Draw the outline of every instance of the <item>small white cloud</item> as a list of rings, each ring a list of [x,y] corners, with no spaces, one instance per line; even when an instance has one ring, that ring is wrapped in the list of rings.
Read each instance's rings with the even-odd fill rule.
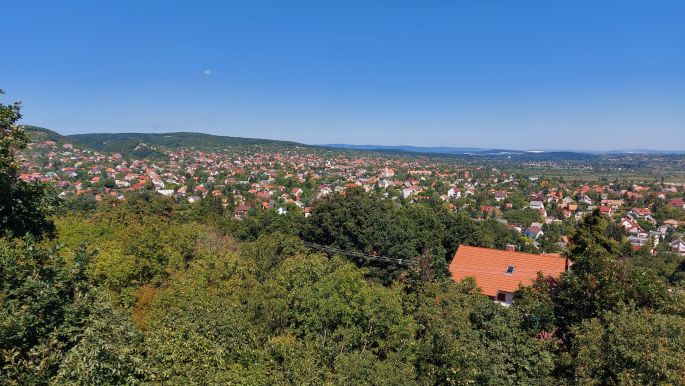
[[[210,69],[205,69],[203,72],[204,75],[208,76],[212,74],[212,70]]]

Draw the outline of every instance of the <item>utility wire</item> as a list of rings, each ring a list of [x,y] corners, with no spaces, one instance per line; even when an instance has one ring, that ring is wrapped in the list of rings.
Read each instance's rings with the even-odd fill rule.
[[[382,256],[377,256],[369,255],[354,251],[346,251],[338,248],[307,242],[302,242],[308,247],[330,253],[335,254],[362,259],[369,260],[373,260],[382,262],[391,263],[402,265],[409,265],[409,260],[405,259],[398,259]]]

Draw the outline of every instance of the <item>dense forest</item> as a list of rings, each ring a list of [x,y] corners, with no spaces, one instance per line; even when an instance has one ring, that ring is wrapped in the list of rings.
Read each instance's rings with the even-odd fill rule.
[[[21,116],[18,103],[0,107],[0,383],[12,385],[39,384],[233,384],[256,385],[287,384],[421,384],[685,384],[685,297],[647,264],[632,264],[617,258],[625,245],[604,216],[590,214],[570,235],[569,257],[574,265],[556,281],[541,277],[531,286],[519,288],[513,305],[505,308],[481,295],[473,280],[454,283],[447,274],[447,264],[460,244],[501,248],[511,243],[526,251],[528,242],[496,220],[477,221],[430,203],[401,207],[372,193],[354,189],[319,200],[308,218],[293,208],[287,215],[256,209],[243,222],[234,218],[233,210],[210,198],[184,207],[166,197],[144,192],[119,200],[65,202],[56,199],[48,185],[20,181],[15,153],[27,145],[26,134],[16,123]],[[389,256],[409,263],[402,264],[321,252],[311,245],[321,245],[371,256]]]

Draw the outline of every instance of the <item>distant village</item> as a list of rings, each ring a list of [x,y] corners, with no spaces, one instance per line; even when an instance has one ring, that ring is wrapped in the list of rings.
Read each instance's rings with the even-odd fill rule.
[[[542,252],[563,252],[569,240],[559,228],[581,220],[586,213],[596,210],[610,218],[624,231],[632,248],[653,254],[670,250],[685,255],[685,242],[681,236],[685,225],[685,184],[663,182],[609,182],[567,181],[531,174],[532,168],[504,172],[496,168],[447,160],[439,161],[418,156],[412,157],[368,152],[361,156],[333,150],[317,150],[284,147],[275,151],[257,151],[253,148],[240,148],[211,151],[184,149],[168,151],[163,159],[132,159],[117,153],[110,154],[82,148],[75,144],[48,140],[31,143],[22,156],[22,180],[54,183],[61,198],[91,197],[96,201],[125,199],[130,193],[146,190],[190,205],[209,198],[219,200],[234,212],[236,219],[243,219],[253,211],[273,209],[282,215],[294,210],[308,216],[317,199],[352,188],[376,192],[384,198],[405,205],[420,202],[446,206],[449,210],[466,212],[475,219],[495,218],[520,234]],[[544,235],[555,229],[553,240]]]

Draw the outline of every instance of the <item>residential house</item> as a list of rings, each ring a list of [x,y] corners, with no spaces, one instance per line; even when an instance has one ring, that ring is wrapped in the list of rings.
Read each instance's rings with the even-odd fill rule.
[[[633,233],[635,234],[643,231],[641,227],[637,222],[630,218],[631,217],[626,216],[620,221],[619,225],[623,227],[628,233]]]
[[[647,235],[643,234],[639,234],[637,235],[629,236],[628,238],[628,242],[630,243],[634,250],[636,250],[648,245],[651,245],[651,238]]]
[[[243,219],[247,214],[250,209],[250,206],[245,204],[240,204],[242,205],[237,206],[234,213],[236,218]]]
[[[115,180],[115,183],[117,187],[121,188],[125,188],[130,187],[130,182],[125,180]]]
[[[493,206],[485,205],[481,205],[480,208],[481,212],[490,213],[494,213],[495,211],[495,207]]]
[[[495,200],[499,202],[503,201],[504,200],[508,197],[508,193],[505,191],[498,191],[496,192],[495,193]]]
[[[677,239],[670,243],[671,250],[678,253],[682,256],[685,256],[685,242],[681,239]]]
[[[505,305],[510,305],[513,301],[513,295],[520,284],[529,285],[536,279],[539,271],[546,276],[556,278],[569,267],[569,262],[564,258],[557,255],[540,255],[511,251],[504,251],[495,249],[474,247],[462,245],[457,250],[449,266],[449,271],[453,280],[457,282],[469,277],[473,277],[482,293],[491,299]]]
[[[631,209],[631,213],[635,214],[637,217],[641,218],[652,214],[650,209],[648,208],[639,208],[635,207]]]
[[[529,208],[531,209],[538,210],[544,218],[548,215],[545,209],[543,201],[539,201],[535,200],[536,201],[530,201],[528,207]]]
[[[678,208],[685,209],[685,203],[683,199],[681,198],[675,198],[670,200],[669,201],[669,205],[674,208]]]
[[[386,167],[383,170],[382,174],[381,172],[381,177],[386,178],[392,178],[395,174],[395,173],[394,169]]]
[[[613,210],[612,207],[603,205],[601,205],[600,204],[599,209],[600,214],[611,216],[613,214]]]
[[[421,188],[416,186],[411,186],[406,188],[405,187],[402,191],[402,194],[403,198],[407,198],[411,196],[420,192],[421,192]]]
[[[448,198],[452,198],[459,199],[461,196],[461,191],[459,188],[453,187],[447,191],[447,194]]]
[[[531,239],[536,240],[543,235],[545,234],[539,226],[530,226],[525,229],[524,234],[527,237]]]
[[[303,191],[302,189],[298,187],[295,187],[291,189],[291,194],[296,197],[300,197],[303,193]]]
[[[616,209],[620,208],[623,204],[623,200],[616,200],[608,199],[604,199],[601,201],[601,205],[611,207],[612,209]]]

